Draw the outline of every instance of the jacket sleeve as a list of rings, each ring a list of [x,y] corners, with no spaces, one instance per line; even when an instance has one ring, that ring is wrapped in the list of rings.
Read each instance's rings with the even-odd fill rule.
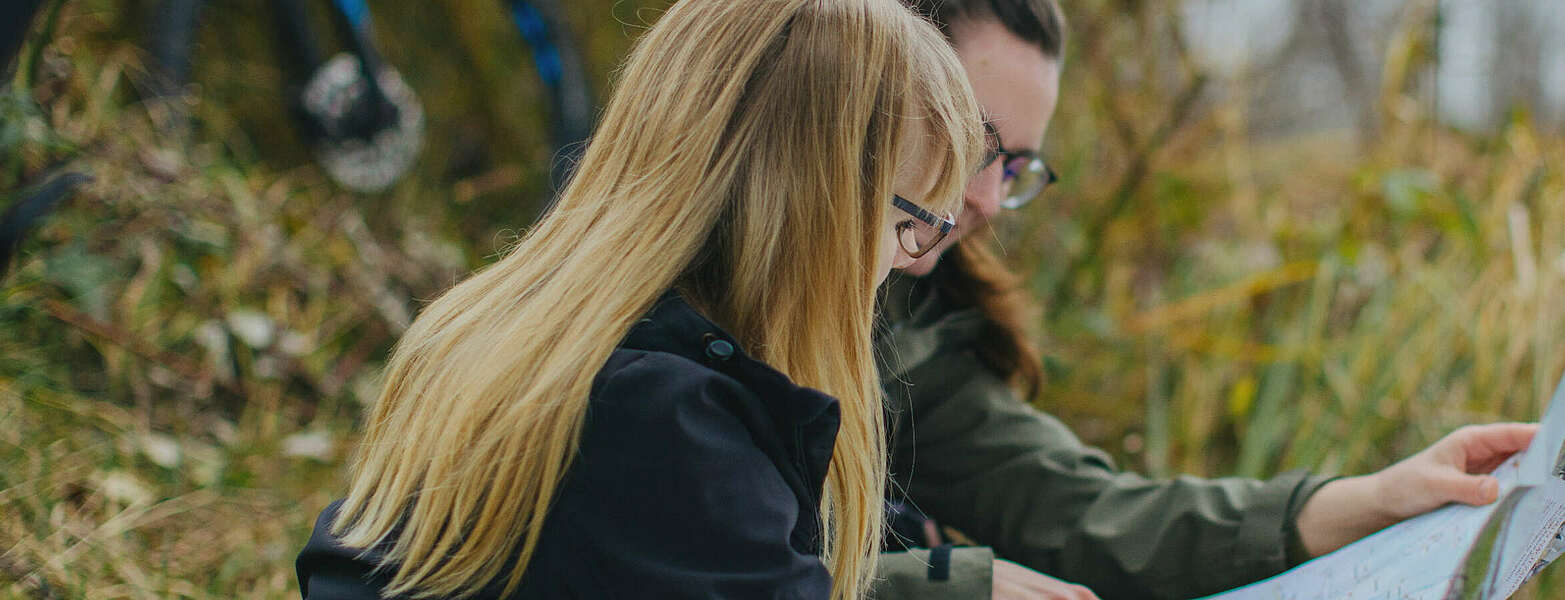
[[[343,500],[332,502],[318,517],[312,535],[296,560],[296,566],[300,587],[300,595],[303,600],[380,600],[379,590],[386,586],[390,578],[388,573],[374,571],[378,560],[363,556],[356,550],[342,546],[330,532],[330,524],[334,522]]]
[[[717,598],[828,598],[832,580],[819,557],[792,540],[802,515],[801,502],[733,406],[743,392],[734,383],[665,363],[677,359],[654,356],[634,362],[615,373],[598,392],[604,401],[594,403],[566,489],[554,504],[567,536],[584,542],[584,559],[590,561],[603,588],[587,595],[600,597]]]
[[[1292,472],[1271,480],[1178,478],[1160,481],[1117,470],[1105,452],[1084,445],[1058,420],[1023,403],[1006,383],[982,366],[972,351],[938,353],[888,386],[899,430],[893,445],[893,477],[907,481],[908,496],[927,514],[995,548],[996,554],[1052,576],[1087,586],[1103,598],[1188,598],[1218,592],[1273,575],[1290,567],[1290,546],[1298,546],[1293,524],[1305,500],[1328,479]]]
[[[987,599],[992,597],[992,574],[994,555],[992,549],[985,547],[959,547],[943,546],[935,549],[913,549],[897,552],[885,552],[880,555],[876,580],[871,593],[871,598],[924,600],[941,599]]]

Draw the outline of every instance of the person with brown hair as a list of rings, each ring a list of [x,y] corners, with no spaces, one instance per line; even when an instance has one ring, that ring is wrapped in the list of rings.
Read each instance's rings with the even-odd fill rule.
[[[1026,330],[1036,320],[1018,281],[976,235],[991,221],[1034,200],[1054,176],[1038,154],[1057,99],[1065,42],[1064,18],[1054,0],[903,0],[936,22],[955,48],[989,123],[990,145],[997,158],[968,183],[958,227],[943,243],[882,289],[882,319],[877,344],[890,409],[892,504],[905,504],[965,533],[986,547],[914,551],[883,561],[882,597],[1144,598],[1186,598],[1207,595],[1263,579],[1397,522],[1453,502],[1483,504],[1496,500],[1497,481],[1484,474],[1528,443],[1536,427],[1517,423],[1464,427],[1412,457],[1368,476],[1335,478],[1293,471],[1268,480],[1179,478],[1158,481],[1118,469],[1106,453],[1083,444],[1062,421],[1027,404],[1040,393],[1042,364]]]

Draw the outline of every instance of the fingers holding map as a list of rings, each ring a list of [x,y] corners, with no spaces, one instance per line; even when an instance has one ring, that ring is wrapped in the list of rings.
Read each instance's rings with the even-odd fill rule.
[[[1492,473],[1500,484],[1499,501],[1481,506],[1453,504],[1402,522],[1270,579],[1210,597],[1205,600],[1390,600],[1505,599],[1565,551],[1565,386],[1562,379],[1545,417],[1527,450],[1510,458]]]

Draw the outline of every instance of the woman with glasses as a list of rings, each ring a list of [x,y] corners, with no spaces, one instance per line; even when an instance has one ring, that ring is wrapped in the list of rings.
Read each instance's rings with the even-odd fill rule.
[[[891,505],[909,507],[903,543],[938,545],[917,523],[919,510],[984,546],[887,555],[878,596],[904,598],[1094,598],[1187,598],[1208,595],[1267,577],[1401,520],[1452,502],[1485,504],[1497,497],[1495,480],[1481,473],[1528,444],[1534,425],[1500,424],[1463,428],[1408,459],[1370,475],[1335,479],[1296,471],[1270,479],[1154,479],[1118,469],[1106,452],[1083,444],[1063,422],[1027,404],[1040,393],[1041,360],[1027,333],[1035,319],[1023,286],[985,246],[987,223],[1037,198],[1054,178],[1039,152],[1059,93],[1064,27],[1055,0],[903,0],[935,20],[955,48],[985,116],[989,152],[984,167],[970,181],[956,228],[884,290],[884,325],[877,340],[892,418]]]
[[[396,348],[355,458],[347,498],[327,508],[297,563],[305,598],[474,597],[536,598],[607,597],[858,598],[866,591],[879,550],[885,477],[883,414],[871,343],[876,289],[888,272],[932,251],[952,229],[963,185],[984,154],[981,119],[953,52],[935,29],[893,0],[682,0],[640,37],[588,150],[557,204],[510,253],[443,294],[425,309]]]

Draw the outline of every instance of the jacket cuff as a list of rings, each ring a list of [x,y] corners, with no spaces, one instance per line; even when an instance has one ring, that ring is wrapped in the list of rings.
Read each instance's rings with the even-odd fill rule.
[[[992,585],[994,554],[990,547],[959,547],[943,546],[935,549],[913,549],[903,552],[883,553],[880,557],[879,577],[874,586],[873,597],[884,598],[905,598],[913,600],[944,598],[988,598],[992,596]]]
[[[1297,487],[1287,512],[1286,543],[1286,568],[1291,568],[1311,559],[1308,551],[1303,544],[1302,537],[1298,529],[1298,517],[1307,501],[1322,487],[1326,484],[1341,478],[1341,476],[1306,475]]]
[[[1243,557],[1241,568],[1265,576],[1277,574],[1303,561],[1295,558],[1308,554],[1303,552],[1296,525],[1298,514],[1309,497],[1330,479],[1311,475],[1304,471],[1290,471],[1267,481],[1254,498],[1255,504],[1246,510],[1238,533],[1237,555]]]

